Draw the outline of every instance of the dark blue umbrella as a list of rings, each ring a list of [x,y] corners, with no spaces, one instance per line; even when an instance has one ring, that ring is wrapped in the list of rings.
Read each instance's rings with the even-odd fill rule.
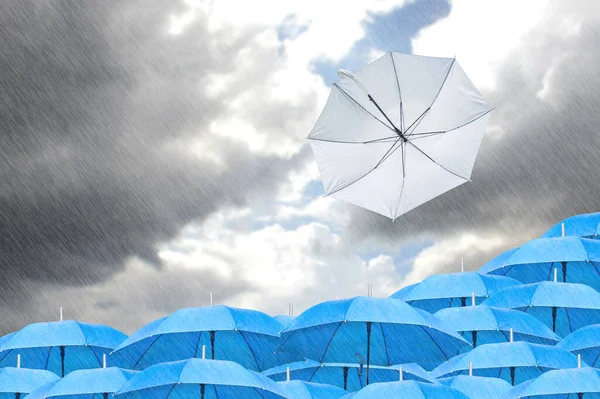
[[[479,271],[483,273],[506,276],[513,278],[527,284],[543,281],[553,281],[555,272],[558,281],[586,284],[597,290],[600,289],[600,240],[594,240],[576,237],[558,237],[556,238],[543,238],[532,240],[516,250],[509,256],[499,261],[495,260],[483,266]]]
[[[415,307],[434,313],[444,308],[471,305],[471,300],[474,292],[476,303],[479,303],[486,299],[492,294],[504,288],[520,284],[520,282],[510,278],[483,274],[476,272],[463,272],[457,273],[432,275],[413,287],[408,293],[401,292],[392,295],[391,298],[400,299],[403,297],[403,300]]]
[[[300,380],[337,386],[348,391],[358,391],[366,385],[366,368],[364,364],[356,363],[349,364],[341,363],[320,363],[310,360],[306,360],[302,362],[296,362],[280,366],[264,371],[263,374],[276,381],[285,381],[288,370],[292,380]],[[428,372],[418,365],[413,363],[391,366],[384,366],[370,365],[370,383],[380,382],[399,381],[400,369],[402,369],[403,379],[424,382],[434,383],[435,379],[430,376]]]
[[[504,343],[481,345],[469,352],[458,355],[433,370],[432,375],[437,378],[471,374],[477,376],[501,378],[515,385],[538,376],[544,372],[553,369],[578,367],[578,360],[576,356],[562,349],[552,346],[533,344],[521,341]]]
[[[593,324],[577,330],[565,337],[562,341],[557,344],[557,347],[568,351],[575,354],[580,354],[585,363],[592,367],[596,367],[600,365],[600,324]]]
[[[152,322],[139,330],[117,348],[113,353],[115,359],[122,368],[141,370],[149,366],[163,362],[182,360],[202,356],[202,347],[206,346],[207,358],[234,361],[251,370],[259,371],[302,358],[274,353],[279,343],[279,333],[284,327],[269,315],[258,311],[234,308],[220,305],[195,308],[189,308],[178,310],[169,316]]]
[[[115,393],[115,399],[177,399],[182,398],[217,399],[286,399],[283,388],[275,382],[260,374],[246,369],[237,363],[228,361],[198,359],[194,358],[182,361],[162,363],[147,368],[129,380],[122,389]]]
[[[522,310],[540,320],[560,336],[564,337],[578,329],[591,324],[600,323],[600,293],[586,285],[565,283],[547,282],[541,282],[507,288],[491,296],[484,304],[490,306]]]
[[[288,381],[278,383],[283,387],[283,392],[287,398],[300,399],[339,399],[348,393],[348,392],[338,387],[330,385],[314,383],[303,381]]]
[[[600,234],[600,213],[591,213],[587,214],[582,214],[570,217],[556,224],[540,237],[545,238],[567,236],[574,236],[586,238],[597,238]]]
[[[529,314],[516,310],[491,307],[483,305],[460,308],[451,308],[439,310],[435,315],[457,331],[475,347],[482,344],[506,342],[510,342],[510,331],[513,330],[513,340],[518,341],[525,341],[535,343],[553,345],[560,341],[560,337],[553,332],[539,320]]]
[[[70,320],[65,321],[30,324],[14,334],[0,344],[0,366],[12,365],[16,363],[17,354],[21,354],[23,368],[42,369],[50,370],[61,376],[75,370],[101,367],[103,356],[108,354],[128,337],[114,328],[102,325],[83,323]]]
[[[507,393],[503,398],[538,399],[585,399],[600,398],[600,370],[589,367],[582,367],[548,371],[536,378],[525,382],[516,387]]]
[[[471,399],[497,399],[513,388],[507,381],[498,378],[488,377],[483,377],[463,375],[458,375],[458,376],[440,379],[439,382],[463,393]]]
[[[362,297],[324,302],[310,308],[298,316],[296,320],[281,333],[281,344],[278,350],[286,352],[298,353],[321,363],[355,363],[358,359],[366,364],[366,383],[369,383],[369,364],[388,366],[404,363],[417,363],[424,367],[431,367],[447,359],[468,343],[463,338],[433,315],[411,306],[400,300]]]
[[[44,370],[28,369],[16,367],[5,367],[0,369],[0,399],[18,399],[32,392],[40,387],[59,380],[57,375],[49,371]]]
[[[434,399],[471,399],[461,392],[445,385],[439,384],[431,384],[421,383],[414,381],[399,381],[397,382],[389,382],[372,384],[356,392],[343,397],[340,399]]]

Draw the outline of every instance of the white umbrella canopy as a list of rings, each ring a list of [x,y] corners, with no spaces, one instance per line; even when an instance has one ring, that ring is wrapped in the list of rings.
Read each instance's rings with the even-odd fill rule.
[[[389,52],[353,74],[346,71],[339,71],[340,79],[333,84],[328,100],[308,139],[318,164],[326,195],[363,207],[393,219],[453,188],[469,181],[475,160],[492,107],[486,102],[454,59],[419,56]]]

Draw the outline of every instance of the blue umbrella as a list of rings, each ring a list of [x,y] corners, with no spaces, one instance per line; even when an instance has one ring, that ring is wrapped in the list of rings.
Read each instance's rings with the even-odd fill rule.
[[[558,237],[556,238],[543,238],[532,240],[513,252],[509,257],[485,265],[478,271],[485,273],[511,277],[527,284],[542,281],[552,280],[555,273],[559,281],[586,284],[596,289],[600,289],[600,241],[576,237]]]
[[[570,217],[558,223],[540,237],[544,238],[567,236],[573,236],[589,238],[596,238],[600,233],[600,213],[591,213],[587,214],[581,214]]]
[[[463,375],[458,375],[458,376],[440,379],[439,382],[463,393],[471,399],[497,399],[513,388],[507,381],[498,378],[488,377],[483,377]]]
[[[0,369],[0,399],[19,399],[20,397],[30,393],[40,387],[55,381],[60,380],[58,376],[50,371],[10,367],[5,367]]]
[[[283,388],[276,383],[261,374],[248,370],[234,362],[228,361],[199,359],[195,358],[181,361],[162,363],[147,368],[129,380],[122,389],[115,393],[115,398],[138,399],[176,399],[183,398],[218,399],[236,399],[240,398],[249,399],[280,399],[286,397]]]
[[[397,291],[389,297],[392,297],[390,298],[406,301],[406,298],[410,293],[418,284],[419,283],[415,283],[404,287]]]
[[[71,320],[57,322],[37,323],[31,324],[25,327],[0,344],[0,366],[16,364],[17,354],[21,354],[23,367],[28,368],[49,370],[61,376],[75,370],[101,367],[103,356],[108,354],[124,340],[128,337],[116,329],[103,325],[83,323]]]
[[[454,331],[434,316],[419,309],[414,308],[402,301],[391,299],[357,297],[351,299],[323,302],[310,308],[298,316],[296,320],[281,333],[281,344],[278,351],[302,353],[307,358],[313,359],[322,363],[356,363],[357,358],[366,364],[366,384],[369,384],[369,368],[370,364],[387,366],[413,362],[425,367],[430,367],[447,359],[468,343]]]
[[[263,374],[276,381],[285,381],[288,368],[291,379],[307,381],[338,386],[348,391],[358,391],[366,385],[366,369],[363,364],[327,363],[322,364],[311,360],[306,360],[302,362],[296,362],[280,366],[264,371]],[[381,382],[395,381],[399,380],[400,371],[401,367],[404,380],[415,380],[421,382],[428,382],[433,383],[436,381],[423,368],[415,363],[390,366],[384,366],[370,365],[370,383]]]
[[[421,383],[414,381],[399,381],[397,382],[389,382],[372,384],[356,392],[343,397],[340,399],[388,399],[441,399],[471,399],[459,391],[445,385],[439,384],[431,384]]]
[[[485,305],[480,305],[461,308],[451,308],[439,310],[435,315],[457,331],[475,347],[479,344],[510,342],[510,330],[513,329],[513,339],[517,341],[525,341],[535,343],[553,345],[560,341],[560,337],[553,332],[545,325],[534,317],[518,310],[489,307]]]
[[[557,347],[566,350],[575,354],[580,354],[585,363],[592,367],[596,367],[600,365],[600,324],[593,324],[577,330],[565,337],[562,341],[557,344]]]
[[[283,328],[287,327],[290,323],[294,321],[296,317],[295,316],[283,315],[278,315],[273,318],[277,321],[283,326]]]
[[[553,398],[558,399],[579,398],[600,398],[600,370],[589,367],[584,367],[580,368],[574,368],[548,371],[536,378],[525,382],[516,387],[507,393],[503,398],[517,398],[526,399],[530,398],[549,399]]]
[[[106,399],[112,394],[122,388],[128,380],[135,376],[138,372],[111,367],[109,368],[102,368],[73,371],[43,391],[35,392],[27,397],[29,399],[51,399],[55,398],[76,399],[88,399],[96,397]]]
[[[546,371],[553,369],[578,367],[578,360],[576,356],[566,351],[556,347],[522,342],[513,342],[481,345],[469,352],[457,356],[442,364],[432,371],[432,376],[439,378],[469,374],[472,368],[472,374],[477,376],[501,378],[514,385],[536,377]]]
[[[470,304],[473,292],[475,293],[476,303],[480,303],[492,294],[504,288],[520,284],[519,281],[510,278],[488,275],[475,272],[461,272],[463,273],[440,274],[430,276],[414,287],[406,295],[402,292],[394,294],[390,298],[400,299],[404,296],[403,300],[415,307],[434,313],[441,309],[445,308],[461,306],[467,306],[467,298]]]
[[[548,282],[539,283],[510,287],[491,296],[484,304],[489,306],[516,309],[521,310],[537,318],[549,327],[560,336],[564,337],[574,331],[587,325],[600,323],[600,293],[588,286],[579,284]]]
[[[152,322],[139,330],[117,348],[113,354],[121,367],[140,370],[152,365],[163,362],[182,360],[201,356],[202,347],[206,346],[207,358],[234,361],[251,370],[260,371],[287,362],[302,359],[275,353],[279,342],[279,332],[284,328],[278,321],[264,313],[252,310],[240,309],[220,305],[195,308],[189,308],[178,310],[169,316]]]
[[[301,399],[338,399],[347,394],[348,392],[338,387],[330,385],[314,383],[303,381],[288,381],[279,383],[282,387],[284,392],[288,398]]]

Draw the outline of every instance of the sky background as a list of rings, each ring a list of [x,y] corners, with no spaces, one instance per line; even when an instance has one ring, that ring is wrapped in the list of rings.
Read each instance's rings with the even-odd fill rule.
[[[359,2],[302,0],[78,1],[40,0],[33,3],[7,1],[0,18],[0,256],[3,284],[0,294],[0,332],[8,332],[32,322],[56,320],[63,305],[66,317],[112,325],[128,333],[181,307],[207,305],[212,291],[216,303],[259,309],[271,314],[286,314],[292,301],[297,313],[320,301],[366,294],[370,282],[375,296],[386,296],[433,273],[459,271],[462,257],[467,270],[474,270],[499,253],[537,236],[559,221],[573,214],[600,211],[599,63],[600,7],[596,1],[368,0]],[[495,106],[470,182],[392,221],[374,213],[323,196],[317,168],[305,138],[323,106],[338,68],[354,70],[388,51],[455,58],[491,105]]]

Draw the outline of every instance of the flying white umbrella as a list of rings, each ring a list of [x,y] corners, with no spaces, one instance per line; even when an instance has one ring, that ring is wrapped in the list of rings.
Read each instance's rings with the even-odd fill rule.
[[[418,56],[398,53],[388,53],[353,74],[342,69],[338,73],[340,79],[334,83],[327,103],[308,138],[317,161],[326,195],[366,208],[393,219],[451,189],[469,181],[475,160],[492,107],[483,98],[454,59]]]

